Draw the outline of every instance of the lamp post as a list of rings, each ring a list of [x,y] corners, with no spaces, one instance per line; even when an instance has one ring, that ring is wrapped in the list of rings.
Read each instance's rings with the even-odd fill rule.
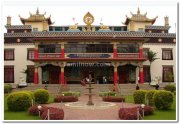
[[[42,106],[38,105],[37,107],[39,111],[39,118],[40,116],[40,112],[42,108]]]
[[[144,117],[144,109],[145,105],[143,104],[141,104],[142,112],[142,117]]]

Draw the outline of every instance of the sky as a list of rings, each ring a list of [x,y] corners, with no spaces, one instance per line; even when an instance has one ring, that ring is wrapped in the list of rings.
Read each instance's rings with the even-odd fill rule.
[[[11,0],[5,0],[3,3],[3,7],[2,11],[3,17],[3,25],[7,24],[6,23],[6,17],[11,15],[12,19],[12,25],[20,25],[22,24],[20,20],[19,15],[24,18],[28,18],[29,17],[29,13],[30,11],[33,15],[36,11],[37,7],[39,8],[39,12],[43,14],[45,12],[46,12],[46,16],[47,18],[50,14],[52,22],[56,22],[52,25],[56,26],[65,25],[73,25],[74,23],[72,18],[75,18],[75,22],[79,24],[80,25],[84,25],[83,18],[86,13],[89,12],[94,16],[95,20],[93,24],[98,26],[101,20],[101,18],[104,25],[119,25],[117,26],[123,25],[122,22],[125,22],[126,18],[126,14],[129,18],[131,16],[130,12],[135,13],[137,13],[138,6],[140,8],[140,12],[143,14],[147,12],[147,17],[150,18],[155,18],[157,15],[158,17],[154,25],[159,25],[163,26],[164,24],[164,17],[167,16],[169,17],[169,23],[171,27],[169,32],[173,33],[175,32],[175,28],[177,17],[177,3],[172,1],[159,1],[161,2],[153,1],[145,1],[147,2],[139,1],[131,1],[103,0],[68,0],[64,1],[50,0],[52,1],[45,0],[41,1],[41,0],[37,1]],[[3,31],[4,32],[6,32],[5,27]]]

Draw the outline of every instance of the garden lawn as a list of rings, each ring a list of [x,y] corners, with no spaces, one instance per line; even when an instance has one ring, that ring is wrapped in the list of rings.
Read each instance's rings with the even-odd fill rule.
[[[8,111],[7,104],[7,95],[5,95],[4,98],[4,120],[42,120],[38,117],[40,116],[33,116],[28,114],[28,111],[16,112]],[[53,98],[55,97],[51,96],[50,97],[48,103],[52,103],[53,102]]]
[[[155,110],[154,114],[152,115],[146,116],[145,115],[144,120],[176,120],[176,96],[174,95],[173,103],[172,108],[173,109],[167,110]]]

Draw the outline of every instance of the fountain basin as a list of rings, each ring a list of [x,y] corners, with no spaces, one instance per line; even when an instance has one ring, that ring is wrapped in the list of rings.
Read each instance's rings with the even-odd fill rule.
[[[75,102],[71,103],[66,103],[65,106],[68,107],[78,109],[106,109],[116,106],[116,104],[115,103],[107,102],[102,102],[94,103],[94,105],[87,105],[87,103],[83,102]]]

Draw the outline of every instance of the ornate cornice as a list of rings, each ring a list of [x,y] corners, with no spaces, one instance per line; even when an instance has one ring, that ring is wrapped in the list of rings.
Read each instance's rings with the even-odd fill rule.
[[[116,39],[124,37],[135,37],[142,38],[157,37],[161,37],[176,38],[176,34],[174,33],[153,33],[137,32],[33,32],[29,33],[5,33],[4,36],[5,38],[14,37],[23,37],[40,38],[47,38],[45,37],[53,38],[51,37],[56,38],[66,39],[77,38],[97,38],[104,39],[109,38]]]

